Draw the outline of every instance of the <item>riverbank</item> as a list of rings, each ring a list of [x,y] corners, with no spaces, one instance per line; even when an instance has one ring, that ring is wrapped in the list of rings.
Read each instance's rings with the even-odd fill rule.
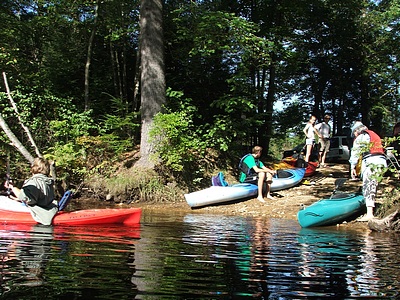
[[[226,203],[222,205],[207,206],[201,208],[191,209],[186,202],[183,195],[173,203],[138,203],[134,206],[141,207],[144,211],[153,212],[162,212],[168,209],[168,213],[189,213],[235,215],[247,217],[274,218],[282,218],[286,219],[297,220],[297,213],[302,205],[308,206],[321,199],[330,197],[335,188],[335,180],[338,178],[349,178],[348,164],[344,163],[330,163],[324,168],[318,168],[317,173],[310,177],[304,179],[302,183],[295,187],[273,193],[274,200],[266,200],[263,204],[255,198],[235,203]],[[361,181],[352,181],[348,180],[339,190],[348,192],[357,191],[361,186]],[[352,226],[358,226],[367,227],[367,223],[351,222]],[[378,192],[378,200],[382,193],[382,187]]]
[[[160,202],[156,201],[150,202],[134,202],[129,204],[123,203],[118,204],[111,201],[93,201],[93,199],[80,199],[73,202],[71,209],[97,208],[112,207],[141,207],[144,213],[172,214],[175,215],[198,214],[228,215],[261,218],[280,218],[293,220],[297,220],[297,213],[302,205],[308,206],[317,201],[331,196],[335,188],[335,181],[339,178],[349,178],[348,163],[330,163],[324,168],[318,168],[316,174],[310,177],[305,178],[300,184],[292,188],[272,193],[275,200],[268,200],[264,203],[260,202],[256,198],[232,203],[228,203],[192,209],[186,202],[183,193],[172,202]],[[379,186],[377,197],[377,203],[383,203],[383,194],[389,194],[393,187],[390,178],[385,178]],[[362,184],[361,181],[355,181],[347,180],[339,190],[345,192],[354,192],[359,190]],[[353,221],[342,225],[346,226],[368,228],[367,223],[357,222]]]

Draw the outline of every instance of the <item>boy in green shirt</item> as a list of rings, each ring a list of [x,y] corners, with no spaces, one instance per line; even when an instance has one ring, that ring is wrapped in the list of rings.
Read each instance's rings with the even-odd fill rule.
[[[265,202],[263,195],[263,190],[264,180],[266,183],[266,198],[271,200],[275,200],[270,193],[270,188],[272,181],[272,175],[276,174],[276,170],[270,169],[265,166],[259,159],[261,156],[262,150],[262,146],[256,146],[252,148],[252,153],[244,156],[241,160],[239,166],[240,171],[241,171],[239,179],[240,182],[245,182],[257,184],[258,188],[258,194],[257,199],[261,202]]]

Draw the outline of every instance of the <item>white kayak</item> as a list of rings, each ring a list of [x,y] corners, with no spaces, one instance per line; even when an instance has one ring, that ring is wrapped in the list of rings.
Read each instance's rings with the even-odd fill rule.
[[[258,192],[258,186],[253,184],[247,183],[240,183],[229,186],[212,186],[208,188],[198,191],[190,193],[184,195],[187,202],[189,206],[193,208],[198,207],[209,205],[222,203],[256,196]]]
[[[13,200],[6,196],[0,196],[0,210],[7,210],[17,212],[30,212],[30,210],[24,203],[14,200]]]

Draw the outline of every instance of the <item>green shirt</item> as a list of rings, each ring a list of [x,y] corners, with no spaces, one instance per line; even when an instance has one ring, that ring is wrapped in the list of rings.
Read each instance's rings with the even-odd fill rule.
[[[249,154],[251,155],[248,155],[244,158],[243,163],[244,164],[250,169],[249,172],[249,174],[246,174],[241,170],[239,177],[239,181],[242,182],[244,182],[247,176],[251,174],[255,174],[256,173],[253,168],[255,166],[259,166],[257,167],[262,168],[264,167],[263,163],[259,160],[257,158],[257,162],[253,155]]]

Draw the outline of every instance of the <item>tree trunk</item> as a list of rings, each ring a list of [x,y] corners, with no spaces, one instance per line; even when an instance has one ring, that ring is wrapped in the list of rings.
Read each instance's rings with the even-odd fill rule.
[[[33,138],[29,129],[23,122],[21,118],[17,107],[11,95],[11,94],[8,83],[6,74],[7,73],[3,72],[3,77],[6,89],[7,94],[10,102],[18,119],[19,123],[25,132],[31,144],[34,149],[36,154],[38,157],[42,157],[42,156]],[[12,134],[11,130],[10,131]],[[15,135],[14,136],[16,139]]]
[[[34,159],[34,158],[18,139],[11,130],[5,121],[2,115],[0,113],[0,125],[3,130],[13,145],[29,162],[29,163],[33,163]]]
[[[139,50],[136,56],[136,65],[134,83],[133,103],[133,111],[137,112],[139,109],[140,105],[139,100],[140,79],[141,73],[141,65],[140,52]]]
[[[396,211],[386,217],[382,219],[373,219],[368,222],[368,226],[371,230],[376,231],[381,231],[379,232],[386,231],[400,231],[400,214],[399,210],[396,210]]]
[[[271,61],[269,69],[269,74],[268,91],[266,101],[265,127],[266,138],[264,147],[266,155],[269,151],[269,147],[273,132],[272,128],[273,126],[272,118],[274,102],[275,102],[276,88],[276,70],[277,58],[275,53],[271,53]]]
[[[112,40],[110,38],[109,42],[110,52],[110,57],[112,68],[113,74],[113,78],[114,94],[117,95],[119,94],[119,88],[118,81],[117,64],[117,60],[116,55],[114,51],[114,48]]]
[[[99,1],[97,1],[95,7],[94,23],[92,31],[90,36],[88,45],[86,61],[85,70],[85,87],[84,91],[85,111],[86,111],[90,109],[89,93],[89,82],[90,76],[89,76],[91,60],[93,44],[94,38],[96,31],[98,15],[98,6]]]
[[[141,148],[141,157],[137,163],[138,166],[153,168],[155,162],[150,159],[150,155],[153,153],[154,147],[153,142],[149,142],[149,132],[153,125],[153,118],[157,113],[161,111],[166,100],[165,91],[164,52],[162,22],[162,0],[141,0],[140,17],[140,42],[141,64],[141,115],[142,121],[140,150]]]

